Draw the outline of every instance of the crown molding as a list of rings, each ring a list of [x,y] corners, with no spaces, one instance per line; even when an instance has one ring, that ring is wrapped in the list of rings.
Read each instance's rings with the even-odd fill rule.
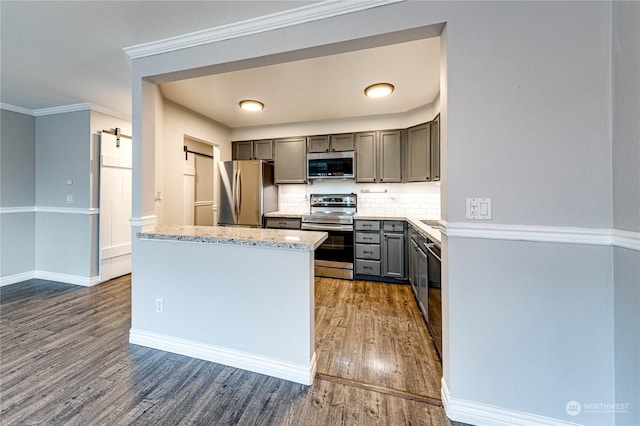
[[[90,103],[82,103],[74,104],[31,110],[25,108],[4,103],[0,103],[0,108],[2,109],[36,117],[82,111],[89,111],[101,113],[115,118],[119,118],[130,122],[132,119],[131,115],[114,110],[103,106]]]
[[[356,1],[326,0],[317,3],[280,12],[199,31],[155,41],[122,48],[131,60],[198,46],[211,43],[265,32],[355,12],[400,2],[406,0],[374,0]]]
[[[90,103],[79,103],[77,104],[73,104],[53,107],[38,109],[34,110],[33,112],[36,117],[43,116],[60,114],[73,112],[84,111],[90,111]]]
[[[0,103],[0,109],[1,109],[14,112],[32,116],[35,116],[34,112],[31,110],[25,108],[4,103]]]

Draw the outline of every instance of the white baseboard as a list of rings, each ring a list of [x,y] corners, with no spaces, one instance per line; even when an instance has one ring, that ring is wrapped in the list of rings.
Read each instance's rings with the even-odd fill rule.
[[[0,287],[13,284],[20,282],[25,281],[36,278],[35,270],[22,273],[16,274],[4,277],[0,277]]]
[[[4,286],[32,279],[40,279],[53,281],[83,286],[92,286],[101,283],[98,276],[91,277],[63,274],[45,271],[33,270],[35,271],[30,271],[0,278],[0,286]]]
[[[507,409],[486,404],[478,403],[471,401],[451,398],[448,387],[443,377],[441,380],[441,397],[446,414],[451,420],[481,426],[579,426],[579,424],[524,412]]]
[[[135,344],[217,363],[275,377],[309,386],[313,383],[316,370],[316,358],[315,351],[309,365],[288,362],[232,349],[198,342],[142,330],[131,329],[129,342]]]

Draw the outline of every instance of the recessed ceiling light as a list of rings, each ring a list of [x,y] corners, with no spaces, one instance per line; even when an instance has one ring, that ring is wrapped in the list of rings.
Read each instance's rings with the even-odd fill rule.
[[[264,108],[264,104],[258,101],[254,100],[244,100],[239,103],[240,108],[247,111],[259,111],[263,109]]]
[[[394,90],[394,86],[389,83],[377,83],[367,87],[364,92],[367,97],[383,97],[391,94]]]

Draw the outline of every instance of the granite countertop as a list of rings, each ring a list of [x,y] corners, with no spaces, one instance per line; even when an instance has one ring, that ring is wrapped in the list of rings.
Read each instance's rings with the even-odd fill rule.
[[[315,250],[329,236],[326,232],[277,229],[269,229],[242,227],[235,227],[171,225],[156,225],[153,231],[141,232],[137,233],[137,237],[141,239],[154,240],[198,242],[218,244],[224,244],[255,247],[261,247],[281,249],[308,250]]]
[[[376,215],[356,213],[353,219],[360,220],[401,220],[409,222],[413,226],[424,235],[435,242],[439,247],[441,244],[441,234],[437,219],[426,219],[418,217],[408,216],[394,216]],[[277,211],[265,214],[265,217],[301,218],[304,213],[288,213]],[[422,220],[427,220],[430,224],[425,224]]]

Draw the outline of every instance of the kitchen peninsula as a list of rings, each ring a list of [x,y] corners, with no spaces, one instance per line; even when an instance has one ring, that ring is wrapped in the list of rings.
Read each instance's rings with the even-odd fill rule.
[[[316,364],[314,334],[314,288],[313,273],[314,251],[327,237],[327,233],[291,230],[280,230],[234,227],[210,227],[158,225],[152,230],[139,232],[134,239],[134,254],[133,266],[131,343],[211,361],[308,385],[313,382]]]

